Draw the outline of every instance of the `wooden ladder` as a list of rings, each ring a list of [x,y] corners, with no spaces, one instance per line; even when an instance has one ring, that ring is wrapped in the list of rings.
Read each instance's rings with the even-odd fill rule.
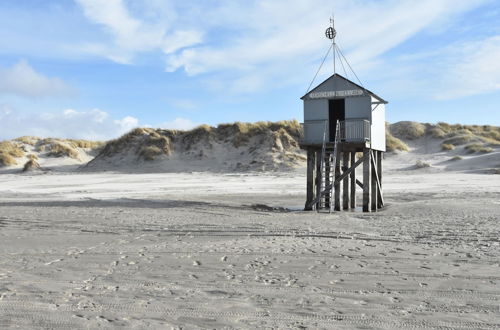
[[[325,122],[323,141],[320,163],[320,192],[318,197],[317,195],[317,211],[327,209],[331,213],[333,209],[333,186],[332,184],[335,180],[336,163],[338,154],[338,142],[340,139],[340,123],[337,119],[336,126],[336,130],[333,150],[327,148],[327,138],[326,134],[327,130],[327,122]]]

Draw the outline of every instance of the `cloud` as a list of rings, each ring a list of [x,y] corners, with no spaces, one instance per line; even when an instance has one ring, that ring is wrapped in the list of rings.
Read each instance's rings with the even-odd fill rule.
[[[330,0],[317,0],[312,7],[310,2],[299,0],[276,0],[271,2],[257,1],[222,3],[219,7],[207,8],[201,11],[206,14],[206,19],[200,20],[209,36],[221,31],[215,44],[206,43],[179,50],[166,57],[166,71],[171,72],[181,69],[191,76],[213,73],[221,76],[213,78],[224,81],[224,88],[231,86],[232,90],[246,93],[276,87],[282,87],[296,82],[307,74],[312,75],[328,46],[328,42],[324,37],[324,31],[328,22],[324,9],[333,9]],[[401,1],[388,0],[384,1],[348,1],[336,2],[335,12],[337,19],[338,40],[342,45],[352,65],[358,70],[371,69],[381,55],[401,44],[422,31],[431,32],[454,17],[482,4],[484,0],[441,0]],[[327,70],[331,71],[329,61]]]
[[[55,113],[27,114],[22,114],[12,109],[7,104],[0,107],[0,139],[10,139],[25,135],[29,135],[43,137],[50,137],[73,138],[95,140],[106,140],[117,137],[140,125],[138,119],[129,116],[119,119],[112,118],[108,113],[98,109],[83,111],[78,111],[70,109]]]
[[[151,1],[142,2],[142,7],[135,7],[143,10],[149,20],[143,20],[132,16],[122,0],[75,0],[83,8],[84,14],[89,20],[101,26],[112,38],[112,43],[87,43],[82,47],[85,51],[106,57],[119,63],[126,64],[131,63],[137,53],[155,51],[161,51],[167,54],[198,43],[202,40],[202,34],[200,30],[194,28],[186,29],[179,28],[169,32],[169,22],[176,14],[165,2],[162,6],[159,2]],[[153,15],[151,11],[157,11],[161,14]]]
[[[500,90],[500,35],[479,41],[456,45],[452,48],[448,50],[447,62],[443,66],[444,72],[441,76],[441,86],[445,86],[437,93],[435,93],[435,97],[439,99],[450,99],[482,94]]]
[[[171,121],[168,121],[161,124],[160,125],[161,128],[169,129],[188,130],[200,125],[196,123],[189,119],[178,117]]]
[[[40,98],[54,96],[69,96],[74,94],[74,89],[58,78],[53,78],[47,77],[37,72],[25,61],[21,60],[10,68],[4,69],[0,69],[0,94],[11,94],[23,97],[34,98]]]

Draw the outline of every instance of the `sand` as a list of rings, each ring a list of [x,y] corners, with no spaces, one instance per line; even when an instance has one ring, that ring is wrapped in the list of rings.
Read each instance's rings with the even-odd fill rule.
[[[59,173],[1,174],[0,180],[0,328],[93,329],[97,328],[158,329],[236,328],[325,329],[498,329],[500,325],[500,242],[499,238],[500,176],[452,172],[438,169],[407,170],[388,159],[384,185],[387,207],[378,213],[344,212],[325,214],[300,211],[305,199],[305,171],[300,169],[292,173],[236,173],[228,174],[194,173],[134,174],[112,173]]]

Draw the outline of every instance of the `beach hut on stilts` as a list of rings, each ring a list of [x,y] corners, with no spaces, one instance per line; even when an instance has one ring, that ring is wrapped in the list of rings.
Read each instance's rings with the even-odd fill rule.
[[[301,98],[304,104],[303,138],[300,144],[302,149],[307,150],[307,194],[305,210],[329,211],[351,210],[357,208],[356,192],[358,186],[362,192],[362,211],[373,212],[383,207],[384,203],[382,186],[383,154],[386,150],[385,129],[385,106],[388,102],[364,87],[351,67],[335,40],[336,32],[333,18],[331,24],[326,31],[326,36],[332,43],[305,95]],[[311,89],[315,79],[331,52],[333,56],[333,75],[315,87]],[[356,169],[362,165],[362,179],[356,178]],[[336,72],[339,65],[343,70],[344,76]],[[356,83],[347,78],[349,74],[356,79]]]

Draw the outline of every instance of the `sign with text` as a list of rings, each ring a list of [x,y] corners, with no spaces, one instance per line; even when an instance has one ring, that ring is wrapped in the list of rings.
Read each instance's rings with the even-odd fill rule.
[[[363,90],[362,90],[356,89],[358,90],[352,90],[334,91],[314,92],[309,94],[310,99],[330,98],[341,97],[356,96],[360,96],[364,94]]]

